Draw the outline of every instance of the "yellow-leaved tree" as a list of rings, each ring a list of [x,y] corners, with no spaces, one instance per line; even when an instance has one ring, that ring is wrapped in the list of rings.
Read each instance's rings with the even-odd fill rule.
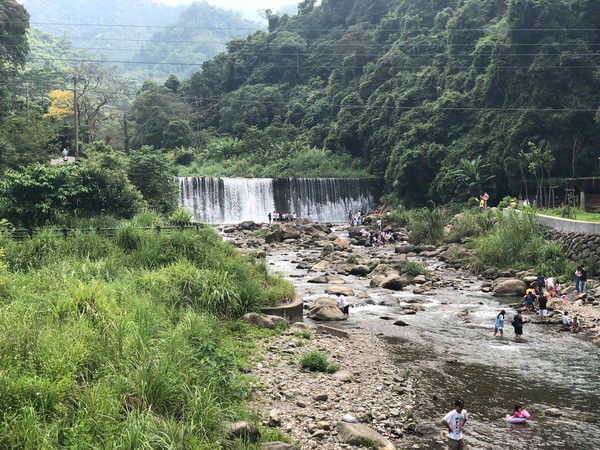
[[[54,90],[49,93],[49,97],[52,103],[44,117],[62,119],[73,115],[74,111],[74,105],[73,92],[66,90]]]

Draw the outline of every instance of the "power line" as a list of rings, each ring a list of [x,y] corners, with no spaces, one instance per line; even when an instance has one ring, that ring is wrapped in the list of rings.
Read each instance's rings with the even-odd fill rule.
[[[44,22],[4,21],[0,21],[1,24],[27,25],[64,26],[84,26],[112,28],[138,28],[181,29],[218,30],[261,30],[261,28],[240,26],[232,27],[208,26],[172,25],[146,25],[124,24],[81,23],[65,22]],[[396,33],[407,32],[456,32],[493,31],[528,32],[553,32],[557,31],[562,32],[566,31],[575,32],[599,32],[600,28],[515,28],[505,27],[499,28],[492,26],[484,28],[482,27],[470,28],[403,28],[385,29],[373,28],[368,31]],[[286,27],[285,24],[279,29],[282,31],[331,31],[333,28],[298,28]]]
[[[330,108],[344,108],[364,110],[378,109],[381,110],[416,110],[439,111],[459,111],[468,112],[472,111],[479,112],[549,112],[553,113],[570,112],[585,112],[596,113],[600,108],[528,108],[524,107],[516,108],[482,107],[445,107],[432,104],[428,105],[408,106],[402,106],[396,105],[392,106],[384,105],[354,105],[326,103],[326,106]],[[210,102],[215,104],[223,101],[249,105],[255,105],[259,104],[275,106],[288,106],[290,102],[286,101],[246,100],[227,98],[216,98],[193,96],[178,96],[181,100]],[[133,93],[111,92],[88,90],[87,93],[97,93],[128,96]]]

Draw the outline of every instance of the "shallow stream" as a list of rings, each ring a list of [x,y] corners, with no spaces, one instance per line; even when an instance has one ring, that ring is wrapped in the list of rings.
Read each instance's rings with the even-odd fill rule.
[[[433,295],[417,296],[409,291],[394,292],[377,288],[370,288],[368,279],[349,276],[345,279],[357,293],[364,292],[376,302],[392,296],[407,304],[418,297],[422,299],[425,310],[414,315],[403,315],[400,308],[365,305],[350,309],[350,320],[333,326],[366,330],[383,335],[392,346],[400,372],[417,378],[423,392],[430,393],[422,400],[422,408],[414,413],[419,422],[429,422],[439,426],[439,432],[421,439],[424,448],[443,449],[441,418],[452,409],[455,398],[462,398],[471,417],[465,429],[465,437],[470,449],[496,449],[567,450],[600,449],[600,348],[582,335],[558,332],[556,326],[524,324],[524,343],[516,343],[510,323],[513,311],[489,295],[481,293],[479,281],[473,276],[445,269],[439,262],[429,266],[444,278],[461,280],[461,288],[444,288],[436,290]],[[297,293],[310,302],[324,295],[324,285],[306,283],[316,275],[295,267],[310,251],[273,254],[267,258],[273,270],[286,276],[296,287]],[[502,418],[512,410],[516,401],[523,403],[532,414],[532,419],[525,425],[507,425]],[[495,317],[503,307],[507,312],[505,338],[492,337]],[[557,407],[563,412],[563,417],[553,418],[543,415],[544,408]],[[396,319],[403,319],[410,326],[400,327],[392,325]]]

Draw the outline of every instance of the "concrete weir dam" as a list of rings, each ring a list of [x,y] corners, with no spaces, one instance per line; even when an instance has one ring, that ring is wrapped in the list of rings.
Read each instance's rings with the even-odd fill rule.
[[[196,221],[214,224],[238,223],[243,221],[268,222],[268,213],[290,213],[319,222],[347,222],[349,212],[366,211],[375,206],[381,191],[381,184],[378,179],[360,178],[355,179],[343,178],[234,178],[186,177],[178,179],[179,185],[180,205],[192,212]]]

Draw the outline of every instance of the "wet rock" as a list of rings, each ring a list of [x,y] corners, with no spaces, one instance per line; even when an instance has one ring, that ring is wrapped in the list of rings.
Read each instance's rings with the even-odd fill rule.
[[[396,450],[397,447],[391,442],[383,437],[376,431],[370,427],[364,424],[352,424],[343,422],[339,422],[335,429],[338,434],[338,438],[344,443],[352,445],[359,446],[369,443],[375,443],[376,447],[370,447],[382,450]]]
[[[326,271],[330,269],[331,269],[332,265],[329,261],[320,261],[319,263],[315,264],[311,267],[310,271],[318,271],[316,272],[322,271]]]
[[[551,417],[558,417],[562,416],[562,412],[557,408],[549,408],[545,410],[544,409],[544,414]]]
[[[238,229],[245,230],[257,230],[259,227],[259,225],[253,221],[244,221],[238,225]]]
[[[403,245],[395,247],[395,253],[400,254],[407,254],[416,252],[417,249],[415,245],[409,244],[405,244],[407,245]]]
[[[347,296],[351,296],[353,295],[353,291],[352,287],[348,286],[340,285],[330,285],[324,290],[328,294],[335,295],[339,295],[341,294]]]
[[[430,438],[437,437],[440,433],[440,427],[437,423],[429,422],[420,422],[416,424],[415,430],[415,434],[421,437],[426,438]]]
[[[410,284],[412,280],[406,275],[393,275],[385,278],[380,285],[380,286],[386,289],[395,290],[401,290]]]
[[[370,273],[371,271],[367,266],[363,265],[358,265],[353,267],[350,271],[350,275],[364,276]]]
[[[323,284],[327,284],[328,282],[328,277],[326,276],[318,276],[320,277],[316,277],[307,281],[308,283]]]
[[[410,325],[406,322],[402,320],[396,320],[398,321],[394,322],[394,325],[399,326],[408,326]]]

